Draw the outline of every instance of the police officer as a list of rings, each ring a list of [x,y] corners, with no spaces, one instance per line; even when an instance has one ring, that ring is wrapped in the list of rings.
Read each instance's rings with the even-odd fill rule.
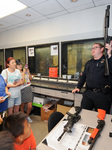
[[[83,92],[83,97],[81,103],[81,107],[85,109],[92,110],[94,107],[96,111],[98,109],[102,109],[106,110],[106,113],[110,113],[111,101],[111,96],[112,78],[112,60],[111,51],[112,51],[109,44],[105,47],[109,49],[108,50],[107,52],[108,58],[109,70],[110,74],[109,76],[105,76],[105,57],[103,54],[104,46],[100,43],[94,43],[94,44],[92,48],[92,53],[93,59],[90,60],[86,63],[84,71],[78,83],[77,88],[75,88],[72,92],[72,93],[79,92],[83,86],[86,81],[86,89],[84,93]]]

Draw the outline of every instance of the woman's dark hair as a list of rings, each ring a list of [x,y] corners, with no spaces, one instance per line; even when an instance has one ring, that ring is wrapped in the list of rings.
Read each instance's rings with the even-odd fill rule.
[[[14,144],[14,139],[11,133],[7,131],[4,131],[0,132],[0,150],[14,150],[14,145],[13,142]]]
[[[6,68],[10,67],[7,65],[9,64],[11,60],[16,60],[12,57],[8,57],[10,58],[7,58],[5,65]]]
[[[20,59],[17,59],[16,61],[16,65],[20,65],[21,64],[22,66],[22,63]]]
[[[24,123],[27,118],[27,115],[26,114],[21,112],[16,112],[18,113],[15,113],[11,115],[8,116],[5,121],[5,125],[4,125],[7,130],[10,131],[15,138],[23,134],[24,132]]]

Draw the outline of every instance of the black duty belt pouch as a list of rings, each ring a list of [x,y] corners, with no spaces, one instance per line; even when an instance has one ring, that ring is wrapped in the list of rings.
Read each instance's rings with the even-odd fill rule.
[[[103,93],[108,94],[112,92],[112,88],[108,85],[107,85],[103,88],[102,89]]]

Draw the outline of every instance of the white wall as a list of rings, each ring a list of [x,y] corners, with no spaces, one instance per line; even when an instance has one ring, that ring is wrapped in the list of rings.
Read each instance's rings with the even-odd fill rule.
[[[100,6],[102,7],[98,7],[89,9],[83,11],[77,12],[59,17],[40,22],[30,25],[11,30],[6,32],[0,33],[0,48],[9,48],[18,46],[22,46],[36,44],[48,43],[53,42],[62,41],[66,41],[80,39],[85,39],[92,38],[103,37],[104,35],[104,22],[105,12],[106,6]],[[109,34],[112,35],[112,23],[110,23]],[[112,22],[112,19],[110,19],[110,22]],[[109,17],[112,18],[112,15]]]

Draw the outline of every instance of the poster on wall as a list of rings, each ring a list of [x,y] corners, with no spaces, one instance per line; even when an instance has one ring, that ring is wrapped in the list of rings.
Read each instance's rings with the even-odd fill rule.
[[[28,56],[30,57],[34,57],[34,47],[30,47],[29,49],[28,47]]]
[[[58,45],[51,45],[51,56],[56,55],[58,55]]]

